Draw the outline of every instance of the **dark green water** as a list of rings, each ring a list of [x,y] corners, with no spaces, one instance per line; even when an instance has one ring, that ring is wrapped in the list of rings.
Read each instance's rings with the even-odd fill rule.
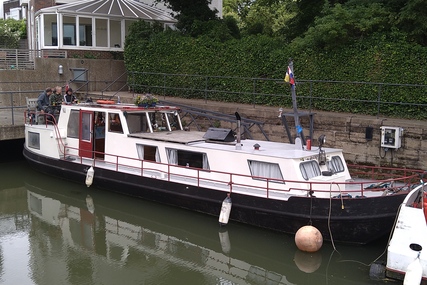
[[[372,281],[369,276],[369,264],[385,250],[386,240],[360,247],[337,245],[334,252],[332,245],[325,243],[319,252],[312,254],[302,253],[296,247],[292,236],[234,223],[229,224],[226,228],[219,229],[217,217],[212,217],[86,187],[84,181],[68,182],[41,174],[30,169],[24,160],[0,162],[0,284],[68,284],[72,285],[91,284],[257,284],[386,284],[381,281]]]

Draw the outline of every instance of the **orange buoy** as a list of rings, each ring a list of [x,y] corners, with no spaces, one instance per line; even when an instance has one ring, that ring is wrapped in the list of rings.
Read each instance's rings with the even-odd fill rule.
[[[310,252],[315,252],[319,250],[322,246],[323,242],[323,238],[322,235],[318,229],[312,226],[302,226],[297,232],[295,236],[295,242],[297,246],[301,251]]]
[[[116,102],[112,100],[97,100],[97,103],[100,104],[115,104]]]

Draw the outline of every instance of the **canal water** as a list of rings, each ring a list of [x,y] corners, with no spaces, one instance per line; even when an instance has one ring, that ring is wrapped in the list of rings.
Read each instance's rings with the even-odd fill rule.
[[[366,246],[346,246],[337,243],[335,251],[331,243],[325,243],[319,252],[311,254],[301,252],[296,247],[292,236],[231,222],[224,228],[219,227],[217,218],[120,195],[85,186],[83,181],[68,182],[41,174],[29,168],[25,159],[0,162],[0,284],[22,284],[26,285],[67,284],[73,285],[88,284],[198,284],[359,284],[386,284],[382,281],[372,280],[369,276],[369,264],[384,252],[387,241],[383,240]]]

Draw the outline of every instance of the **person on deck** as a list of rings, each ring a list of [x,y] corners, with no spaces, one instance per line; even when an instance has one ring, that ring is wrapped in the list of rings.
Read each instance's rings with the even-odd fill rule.
[[[67,90],[65,95],[64,96],[64,103],[67,104],[75,104],[77,103],[77,99],[73,93],[73,92],[72,88],[68,88],[68,90]]]
[[[49,98],[50,105],[52,109],[52,113],[51,113],[55,118],[57,121],[59,116],[61,105],[62,105],[63,97],[61,93],[62,93],[62,87],[56,85],[55,90],[51,96]]]
[[[50,88],[46,88],[45,91],[39,94],[37,102],[37,111],[39,111],[42,113],[49,113],[49,109],[50,102],[49,98],[52,93],[52,89]]]
[[[55,92],[50,96],[49,101],[50,105],[54,107],[60,106],[62,103],[62,101],[63,97],[61,93],[62,93],[62,87],[58,86],[55,87]]]

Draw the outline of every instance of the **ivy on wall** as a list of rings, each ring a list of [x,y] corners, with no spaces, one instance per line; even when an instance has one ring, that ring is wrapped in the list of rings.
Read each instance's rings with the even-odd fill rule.
[[[297,80],[342,81],[354,82],[343,85],[320,81],[315,84],[306,84],[302,83],[297,85],[298,104],[300,108],[308,108],[327,111],[367,114],[376,114],[378,108],[377,104],[366,102],[379,100],[382,102],[380,111],[382,115],[405,118],[426,119],[427,115],[422,104],[427,104],[427,85],[427,70],[424,65],[427,61],[427,49],[416,44],[411,44],[400,38],[391,39],[381,36],[374,36],[336,50],[315,50],[307,48],[303,50],[294,48],[283,40],[263,35],[246,36],[240,39],[230,39],[220,42],[217,37],[200,36],[196,38],[185,36],[175,31],[164,31],[159,25],[140,22],[135,24],[126,40],[125,51],[125,62],[127,70],[133,72],[153,72],[152,76],[135,73],[129,77],[129,83],[138,91],[162,92],[162,86],[168,86],[168,96],[174,96],[190,98],[206,98],[205,86],[217,91],[208,93],[210,100],[245,103],[254,103],[281,106],[291,105],[288,87],[273,80],[254,83],[252,78],[283,79],[289,58],[293,58],[295,76]],[[361,84],[356,82],[381,83],[393,83],[396,85]],[[160,76],[156,73],[189,75],[187,76]],[[417,84],[422,86],[408,86],[404,84]],[[399,103],[411,103],[410,107]],[[272,94],[277,96],[265,96],[261,94]],[[210,76],[208,83],[205,76]],[[348,98],[353,101],[342,100]]]

